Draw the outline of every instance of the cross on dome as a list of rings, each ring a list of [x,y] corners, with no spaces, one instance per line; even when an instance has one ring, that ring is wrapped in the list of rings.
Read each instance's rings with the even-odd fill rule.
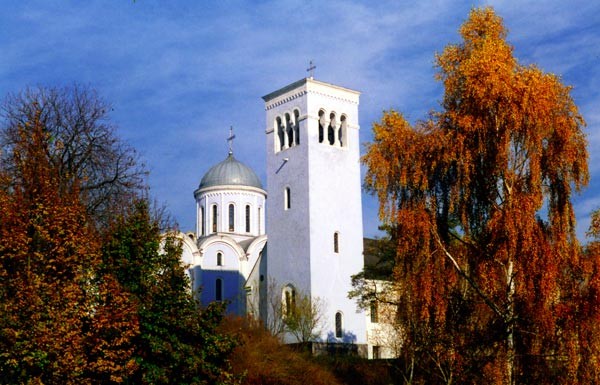
[[[232,144],[233,146],[233,141],[235,138],[236,137],[234,133],[233,135],[233,128],[234,127],[230,126],[230,134],[227,140],[229,144],[229,154],[232,155],[233,153],[233,149]]]

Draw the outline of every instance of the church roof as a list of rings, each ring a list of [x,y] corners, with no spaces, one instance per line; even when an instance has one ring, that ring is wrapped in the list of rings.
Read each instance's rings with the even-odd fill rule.
[[[198,188],[200,189],[217,186],[234,185],[253,187],[261,189],[263,188],[259,178],[253,170],[249,167],[235,159],[231,151],[226,159],[212,167],[203,177]]]

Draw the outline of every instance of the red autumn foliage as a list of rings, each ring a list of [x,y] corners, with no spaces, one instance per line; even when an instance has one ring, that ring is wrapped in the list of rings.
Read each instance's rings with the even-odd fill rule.
[[[404,358],[417,363],[412,378],[429,383],[478,383],[505,384],[528,383],[591,383],[597,380],[593,348],[600,338],[592,321],[597,320],[600,304],[593,294],[598,261],[589,255],[583,257],[575,235],[575,219],[570,195],[588,183],[586,139],[582,129],[585,123],[570,95],[570,88],[562,84],[558,76],[546,73],[537,67],[519,65],[507,40],[502,21],[491,8],[473,10],[461,29],[462,43],[448,46],[437,58],[438,79],[444,83],[445,92],[441,111],[413,127],[397,111],[386,112],[379,123],[374,124],[374,142],[368,145],[364,161],[367,166],[366,185],[380,199],[380,217],[394,229],[396,257],[393,279],[398,291],[398,321],[404,331]]]

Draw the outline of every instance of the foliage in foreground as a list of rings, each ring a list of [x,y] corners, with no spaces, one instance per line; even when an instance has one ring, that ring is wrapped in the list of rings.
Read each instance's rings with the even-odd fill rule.
[[[4,168],[0,171],[0,240],[0,329],[0,377],[4,383],[74,383],[76,378],[82,377],[87,369],[86,350],[87,327],[94,306],[89,294],[94,290],[90,283],[94,267],[99,259],[98,245],[91,230],[86,224],[85,210],[79,201],[77,187],[61,192],[58,173],[47,157],[47,134],[37,118],[18,128],[16,144],[12,155],[15,168],[10,176]]]
[[[139,334],[133,338],[133,358],[138,368],[128,377],[131,382],[142,384],[196,384],[226,382],[232,378],[227,372],[227,359],[235,344],[233,338],[219,334],[216,329],[222,319],[225,309],[223,303],[214,303],[199,311],[197,303],[189,291],[189,284],[181,263],[181,249],[174,236],[164,236],[162,247],[159,220],[151,217],[147,201],[141,200],[135,204],[129,214],[116,221],[103,247],[101,274],[116,277],[117,281],[130,295],[139,324]]]
[[[239,318],[229,318],[223,323],[222,330],[225,334],[233,335],[239,340],[239,344],[235,349],[231,357],[231,361],[234,375],[243,377],[243,384],[252,385],[333,385],[341,383],[326,368],[314,362],[310,354],[293,350],[288,346],[282,344],[278,338],[274,336],[262,326],[253,321]]]
[[[364,161],[368,168],[365,185],[380,199],[380,216],[390,227],[395,244],[393,280],[398,322],[402,332],[404,375],[407,383],[471,383],[510,384],[599,383],[597,366],[600,336],[597,332],[600,308],[597,292],[597,261],[582,254],[575,236],[575,220],[570,195],[588,182],[586,140],[582,129],[585,123],[571,97],[569,87],[562,85],[560,78],[532,66],[519,65],[505,39],[507,34],[501,19],[490,8],[473,10],[461,29],[462,43],[448,46],[437,58],[438,76],[445,88],[442,111],[413,127],[397,111],[386,112],[379,123],[374,124],[374,142],[368,145]],[[362,293],[367,305],[378,293]],[[355,282],[361,288],[361,276]]]
[[[46,126],[40,110],[16,126],[10,125],[10,152],[4,156],[0,170],[0,343],[0,384],[79,384],[83,383],[188,384],[237,383],[229,371],[228,357],[236,343],[232,337],[218,333],[217,327],[223,317],[224,307],[216,305],[201,310],[197,306],[180,262],[180,245],[168,235],[161,246],[160,218],[151,214],[148,202],[129,191],[127,200],[103,201],[110,209],[92,220],[89,206],[91,195],[81,193],[79,177],[64,169],[64,164],[56,161],[56,132]]]

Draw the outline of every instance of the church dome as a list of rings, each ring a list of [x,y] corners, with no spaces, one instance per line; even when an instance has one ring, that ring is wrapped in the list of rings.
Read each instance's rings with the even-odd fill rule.
[[[215,186],[234,185],[254,187],[261,189],[263,188],[259,178],[253,170],[244,164],[235,159],[232,153],[229,153],[228,158],[212,167],[203,177],[200,183],[199,189],[209,188]]]

